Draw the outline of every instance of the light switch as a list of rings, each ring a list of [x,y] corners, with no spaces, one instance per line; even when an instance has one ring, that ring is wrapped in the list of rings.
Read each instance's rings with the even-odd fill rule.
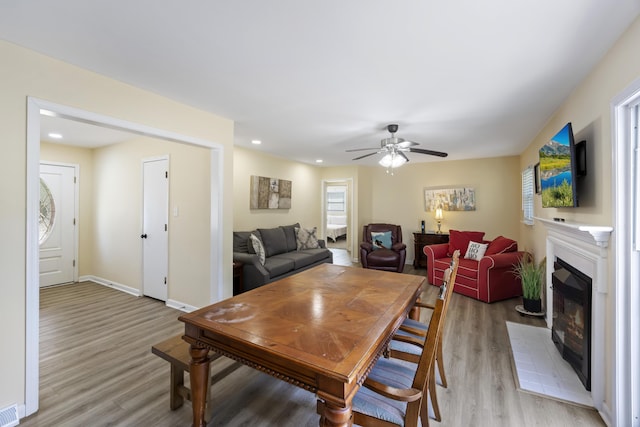
[[[174,206],[173,211],[173,215],[174,217],[178,217],[179,213],[179,211],[178,206]]]

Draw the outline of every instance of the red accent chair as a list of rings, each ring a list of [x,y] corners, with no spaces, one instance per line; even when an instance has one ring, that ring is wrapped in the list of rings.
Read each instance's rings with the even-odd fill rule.
[[[406,246],[402,241],[402,233],[401,226],[397,225],[377,223],[363,226],[363,241],[360,245],[360,261],[363,268],[397,272],[403,272],[406,256]],[[386,242],[382,242],[382,245],[376,245],[372,237],[372,233],[390,233],[390,240]]]
[[[435,286],[440,286],[443,281],[444,271],[449,267],[451,260],[451,254],[458,248],[465,256],[470,242],[476,242],[486,245],[486,252],[477,260],[460,257],[458,270],[454,285],[454,292],[488,303],[517,297],[522,295],[522,288],[520,280],[513,272],[513,266],[528,253],[518,250],[516,241],[500,236],[492,241],[483,240],[484,232],[471,232],[450,230],[450,243],[424,246],[423,251],[427,259],[427,276],[429,283]]]

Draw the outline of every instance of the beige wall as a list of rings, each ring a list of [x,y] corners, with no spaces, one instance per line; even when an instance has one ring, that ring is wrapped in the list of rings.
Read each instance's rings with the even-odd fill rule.
[[[209,234],[201,232],[209,228],[210,200],[210,157],[206,148],[149,138],[132,136],[130,141],[102,148],[92,149],[45,142],[41,144],[41,159],[80,165],[79,190],[79,238],[78,259],[80,276],[94,276],[138,290],[142,292],[142,257],[140,235],[142,228],[142,159],[169,155],[170,186],[168,299],[189,305],[202,306],[208,299],[208,288],[195,285],[209,282]],[[178,216],[172,214],[177,207]]]
[[[541,130],[521,156],[520,169],[538,162],[538,150],[559,130],[568,122],[572,122],[573,129],[578,141],[583,139],[587,140],[588,173],[583,188],[579,188],[580,208],[542,208],[540,195],[535,197],[534,208],[534,216],[546,218],[561,217],[568,221],[596,225],[614,226],[613,205],[615,197],[612,181],[612,147],[611,100],[633,81],[640,77],[640,56],[637,49],[640,44],[640,19],[637,19],[586,78],[572,93]],[[613,394],[612,385],[614,373],[611,368],[613,363],[613,328],[615,307],[614,292],[614,272],[615,262],[614,243],[608,246],[609,272],[607,303],[607,315],[605,329],[607,334],[606,371],[606,403],[611,407]],[[521,240],[534,250],[537,258],[543,257],[545,253],[546,230],[544,226],[536,222],[534,226],[521,226]],[[616,234],[626,230],[614,230],[613,240]]]
[[[519,227],[521,182],[518,157],[507,157],[460,161],[442,161],[418,164],[408,164],[396,170],[393,176],[387,174],[385,169],[380,167],[347,166],[341,167],[318,167],[265,155],[256,150],[237,149],[234,154],[234,230],[249,230],[259,227],[269,227],[296,222],[321,229],[322,221],[321,215],[322,181],[349,180],[353,183],[354,208],[352,214],[355,219],[355,258],[361,237],[362,226],[371,222],[388,222],[401,225],[403,229],[403,240],[408,245],[407,262],[414,262],[413,232],[420,230],[420,221],[425,219],[428,230],[437,228],[432,214],[425,211],[424,188],[435,186],[470,186],[476,189],[477,209],[471,212],[446,212],[442,230],[455,229],[485,231],[487,240],[502,235],[518,239]],[[293,205],[291,210],[249,210],[249,178],[251,174],[293,180]]]
[[[426,230],[437,230],[433,212],[425,212],[424,187],[458,187],[465,186],[474,188],[476,193],[476,211],[445,211],[442,226],[443,232],[451,229],[484,231],[486,240],[490,240],[501,235],[517,240],[519,236],[519,215],[521,208],[521,182],[518,157],[501,157],[496,158],[456,161],[442,161],[408,164],[396,170],[393,176],[387,174],[385,169],[380,167],[367,167],[365,173],[367,179],[360,178],[360,188],[366,196],[360,203],[360,228],[370,222],[387,222],[402,225],[403,240],[407,245],[407,262],[414,262],[413,232],[420,232],[420,221],[425,220]]]
[[[233,182],[234,214],[233,231],[249,231],[258,228],[267,228],[299,222],[304,227],[316,227],[321,228],[321,171],[318,167],[288,160],[262,153],[257,150],[249,150],[236,147],[234,151],[234,178]],[[292,204],[291,209],[249,209],[250,177],[252,175],[283,179],[292,181]]]
[[[209,278],[209,234],[202,230],[209,230],[210,206],[210,164],[209,149],[149,138],[135,138],[130,141],[95,150],[95,163],[93,253],[92,275],[142,291],[142,256],[140,236],[142,228],[142,159],[169,155],[169,256],[168,299],[199,307],[205,305],[210,300],[207,285]],[[178,208],[178,217],[173,214],[174,208]]]
[[[41,151],[40,157],[42,161],[49,161],[79,165],[78,189],[79,193],[78,244],[78,274],[81,276],[92,274],[92,243],[93,217],[93,204],[92,200],[93,188],[93,150],[86,148],[50,143],[46,142],[42,142],[40,147]]]
[[[27,98],[31,96],[52,102],[217,143],[225,148],[221,175],[225,184],[230,186],[232,179],[233,122],[142,90],[10,44],[0,40],[0,57],[4,60],[0,72],[0,114],[3,118],[0,139],[2,143],[4,165],[0,173],[0,198],[2,205],[0,216],[0,233],[3,237],[0,246],[0,332],[5,341],[12,344],[0,356],[0,376],[2,383],[0,390],[0,407],[15,403],[25,403],[26,277],[26,218],[26,122]],[[222,261],[224,284],[231,284],[231,247],[233,204],[231,192],[224,192],[222,211],[222,233],[224,237]],[[194,286],[209,286],[199,283]]]

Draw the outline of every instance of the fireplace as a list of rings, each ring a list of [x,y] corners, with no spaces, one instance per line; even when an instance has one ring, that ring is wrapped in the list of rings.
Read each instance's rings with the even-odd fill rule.
[[[553,299],[553,311],[552,338],[561,355],[574,369],[587,390],[591,390],[591,313],[592,283],[591,278],[561,259],[556,258],[552,275]]]

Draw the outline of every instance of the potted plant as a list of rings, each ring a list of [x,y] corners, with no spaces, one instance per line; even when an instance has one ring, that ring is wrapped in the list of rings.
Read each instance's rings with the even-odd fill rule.
[[[525,311],[532,313],[538,313],[542,312],[541,295],[544,280],[544,276],[546,269],[546,256],[540,263],[536,264],[531,255],[524,255],[514,267],[513,271],[521,281],[523,292],[523,307]]]

